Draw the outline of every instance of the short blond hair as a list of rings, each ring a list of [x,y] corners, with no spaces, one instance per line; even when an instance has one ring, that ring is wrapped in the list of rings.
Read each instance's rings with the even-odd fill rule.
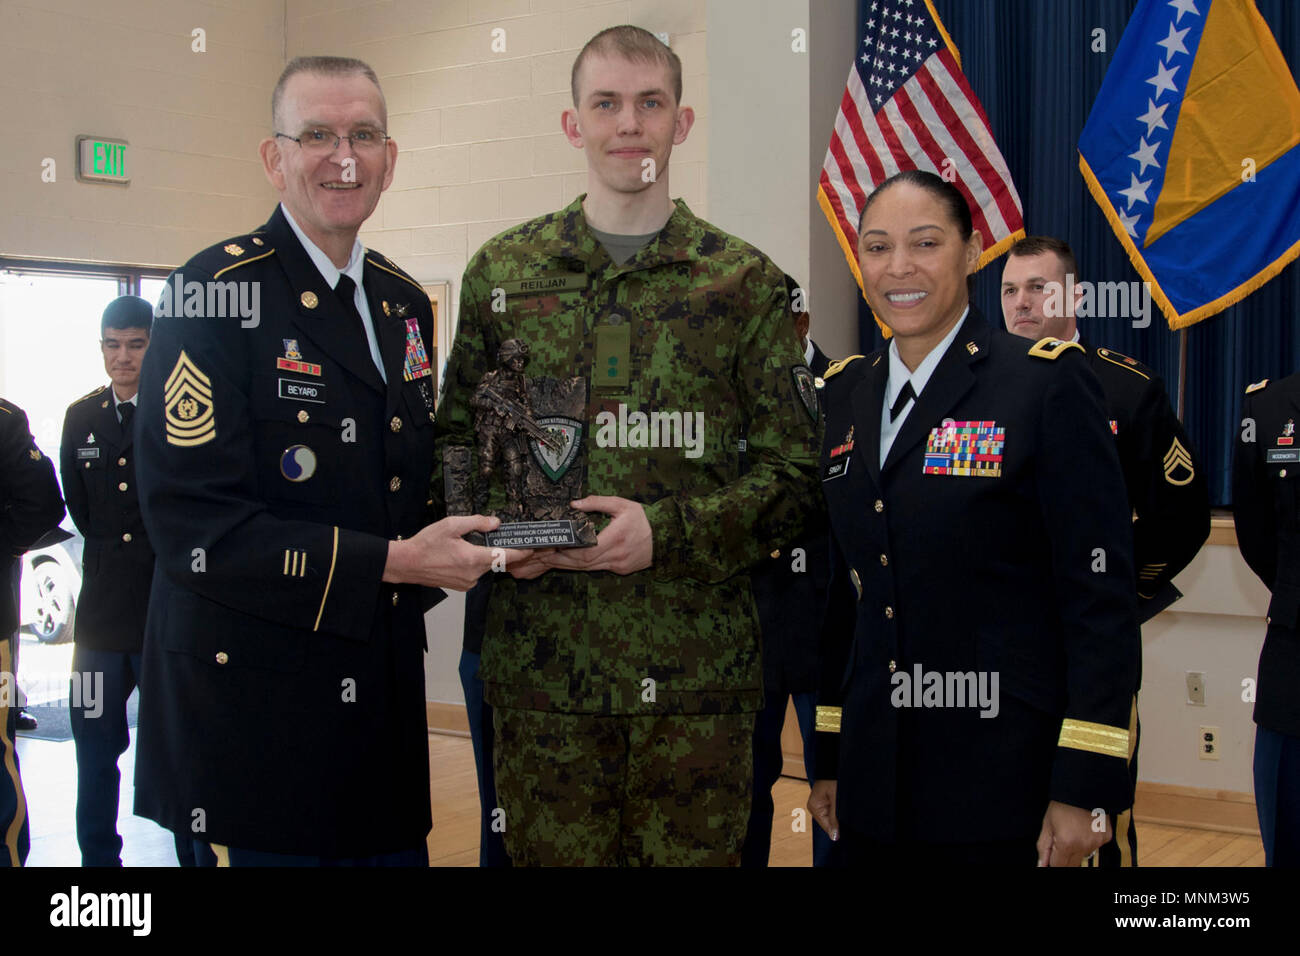
[[[680,105],[682,93],[682,67],[680,59],[674,51],[653,34],[638,26],[622,25],[605,29],[591,38],[581,50],[574,62],[571,75],[571,90],[574,106],[578,106],[578,81],[580,68],[588,55],[618,56],[634,62],[662,64],[668,71],[676,106]]]

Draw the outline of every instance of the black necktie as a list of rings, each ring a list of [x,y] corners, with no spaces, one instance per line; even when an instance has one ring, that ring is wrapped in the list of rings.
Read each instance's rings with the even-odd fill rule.
[[[367,338],[367,351],[369,351],[368,340],[365,331],[364,321],[355,303],[355,297],[356,283],[347,275],[342,273],[334,290],[343,304],[347,314],[355,319],[355,328],[361,332],[363,336]]]
[[[334,290],[343,305],[346,312],[352,319],[353,331],[361,336],[360,346],[363,350],[363,354],[371,358],[371,364],[375,365],[374,354],[371,349],[370,341],[365,322],[356,304],[354,295],[356,288],[354,280],[346,274],[341,274]],[[381,373],[381,379],[385,376]]]
[[[123,436],[129,435],[131,431],[131,425],[134,413],[136,409],[134,403],[127,402],[119,403],[118,410],[121,420],[121,427]]]
[[[891,423],[895,421],[911,400],[915,399],[915,393],[909,379],[904,386],[890,410],[890,419]]]

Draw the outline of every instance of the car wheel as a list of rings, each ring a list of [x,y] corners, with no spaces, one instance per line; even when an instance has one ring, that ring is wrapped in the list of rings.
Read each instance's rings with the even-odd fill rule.
[[[64,643],[72,639],[75,625],[75,598],[68,583],[66,573],[55,560],[48,560],[35,565],[32,570],[35,580],[35,612],[29,627],[41,643],[52,644]]]

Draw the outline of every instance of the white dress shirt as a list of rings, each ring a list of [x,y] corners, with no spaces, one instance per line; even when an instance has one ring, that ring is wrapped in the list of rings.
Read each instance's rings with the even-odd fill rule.
[[[889,369],[881,415],[879,462],[882,469],[894,440],[915,403],[915,399],[909,401],[891,423],[890,416],[891,409],[905,385],[910,380],[914,394],[919,397],[929,379],[958,334],[969,311],[969,305],[947,335],[926,356],[918,365],[915,371],[909,371],[899,355],[896,338],[891,339],[889,350]]]
[[[280,207],[292,229],[312,261],[331,289],[337,285],[340,275],[347,275],[355,282],[354,303],[362,319],[372,358],[381,378],[388,383],[372,318],[363,287],[362,279],[364,271],[364,249],[359,240],[354,239],[354,245],[347,265],[341,270],[334,265],[328,256],[308,238],[282,202]]]

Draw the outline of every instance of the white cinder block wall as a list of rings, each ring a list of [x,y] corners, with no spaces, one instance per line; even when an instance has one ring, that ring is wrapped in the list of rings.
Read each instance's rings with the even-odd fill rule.
[[[283,3],[252,0],[219,4],[172,0],[0,0],[0,113],[5,131],[0,158],[0,254],[173,267],[206,245],[264,222],[275,195],[262,173],[256,149],[269,121],[269,92],[284,63]],[[78,183],[75,177],[75,135],[92,134],[129,141],[130,186]],[[55,182],[42,182],[42,162],[54,158]],[[194,29],[203,29],[206,52],[195,52]]]
[[[585,189],[584,155],[571,147],[560,132],[560,113],[570,105],[570,68],[585,40],[606,27],[628,22],[667,34],[683,62],[685,101],[696,108],[697,123],[686,144],[674,153],[669,173],[673,194],[685,198],[696,212],[707,215],[703,176],[708,139],[708,96],[704,42],[705,4],[696,0],[435,0],[366,3],[337,0],[288,0],[286,20],[287,54],[332,53],[361,57],[377,69],[389,104],[390,130],[400,148],[396,180],[361,236],[365,243],[396,259],[421,281],[450,280],[454,298],[467,259],[488,238],[513,225],[565,205]]]

